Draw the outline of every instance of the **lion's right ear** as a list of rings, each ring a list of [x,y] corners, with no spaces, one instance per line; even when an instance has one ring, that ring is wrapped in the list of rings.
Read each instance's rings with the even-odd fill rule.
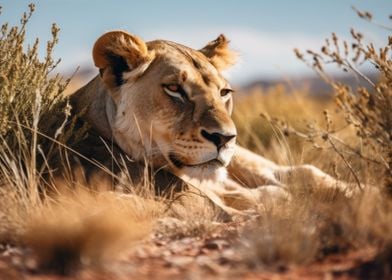
[[[104,82],[108,88],[112,88],[117,87],[123,84],[123,73],[126,71],[131,71],[152,60],[152,55],[150,54],[144,41],[138,37],[123,31],[112,31],[104,34],[96,41],[93,50],[93,59],[96,67],[98,67]]]
[[[215,67],[220,71],[225,70],[235,64],[237,57],[237,53],[232,50],[228,47],[229,41],[222,33],[218,38],[210,42],[203,48],[198,51],[204,54]]]

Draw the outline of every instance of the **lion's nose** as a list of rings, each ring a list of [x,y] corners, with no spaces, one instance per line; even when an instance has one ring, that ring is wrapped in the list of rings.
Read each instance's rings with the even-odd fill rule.
[[[201,135],[206,139],[211,142],[215,144],[218,150],[219,151],[221,147],[222,147],[228,142],[232,139],[236,137],[236,135],[234,134],[226,135],[216,132],[210,133],[203,129],[202,131],[201,129]]]

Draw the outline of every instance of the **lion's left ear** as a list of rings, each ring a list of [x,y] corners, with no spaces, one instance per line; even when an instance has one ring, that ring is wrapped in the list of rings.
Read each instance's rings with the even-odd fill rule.
[[[123,82],[123,73],[127,71],[133,71],[142,65],[146,64],[152,60],[152,53],[149,52],[146,44],[143,40],[136,36],[123,31],[112,31],[104,34],[96,41],[93,50],[93,57],[95,65],[100,69],[101,77],[108,88],[112,88],[120,86]]]
[[[230,41],[222,34],[217,37],[214,41],[209,42],[205,47],[199,50],[202,53],[206,56],[209,60],[219,71],[224,70],[235,64],[238,54],[232,50],[228,46]]]

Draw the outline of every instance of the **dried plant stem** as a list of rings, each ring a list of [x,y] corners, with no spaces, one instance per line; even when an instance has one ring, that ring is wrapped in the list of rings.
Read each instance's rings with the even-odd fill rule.
[[[367,21],[373,24],[374,25],[387,30],[390,31],[392,31],[392,27],[378,22],[373,20],[373,19],[372,15],[368,12],[363,12],[359,10],[354,6],[352,6],[352,9],[356,12],[358,16]]]
[[[354,73],[363,79],[367,82],[373,87],[375,87],[375,84],[365,75],[361,72],[347,59],[344,60],[346,66],[350,68]]]
[[[357,185],[361,192],[363,192],[363,188],[362,187],[359,179],[348,160],[345,157],[339,150],[336,146],[332,139],[328,136],[327,135],[327,139],[333,149],[341,158],[347,167],[349,169],[355,180]]]

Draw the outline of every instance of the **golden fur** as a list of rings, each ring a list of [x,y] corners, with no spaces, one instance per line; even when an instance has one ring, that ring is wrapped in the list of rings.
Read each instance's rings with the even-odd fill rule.
[[[220,72],[233,64],[235,60],[235,53],[228,48],[228,40],[222,35],[198,51],[170,41],[158,40],[146,43],[138,37],[122,31],[113,31],[105,34],[98,39],[93,50],[93,60],[100,72],[90,83],[75,93],[71,98],[77,112],[87,108],[86,119],[97,133],[105,139],[113,142],[136,163],[147,161],[155,170],[162,169],[200,189],[219,205],[229,211],[234,208],[226,208],[227,204],[235,208],[247,208],[250,202],[258,201],[268,194],[286,195],[284,179],[295,173],[304,172],[317,183],[331,187],[343,187],[341,183],[312,166],[298,166],[294,167],[280,166],[235,144],[236,128],[230,116],[233,107],[230,86]]]

